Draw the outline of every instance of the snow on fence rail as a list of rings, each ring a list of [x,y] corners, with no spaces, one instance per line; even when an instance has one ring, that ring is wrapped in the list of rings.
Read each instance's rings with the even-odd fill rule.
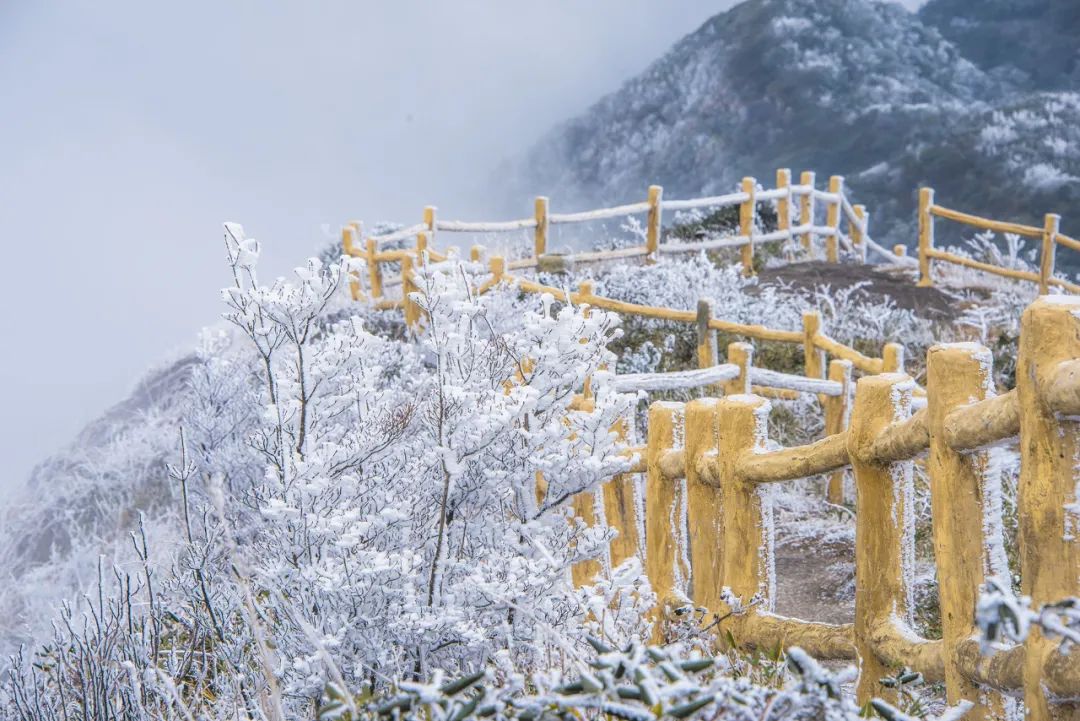
[[[1070,293],[1080,293],[1080,286],[1061,279],[1054,277],[1056,247],[1060,245],[1080,251],[1080,242],[1059,232],[1060,216],[1055,214],[1045,214],[1043,228],[1015,223],[988,219],[941,206],[935,203],[935,191],[931,188],[920,188],[918,218],[919,235],[918,239],[919,285],[925,287],[933,285],[932,268],[934,260],[950,263],[1004,277],[1037,283],[1041,294],[1046,294],[1052,286]],[[934,248],[934,218],[941,218],[980,229],[1040,239],[1039,273],[986,263]]]
[[[892,263],[913,264],[913,260],[889,251],[873,241],[868,232],[869,217],[863,205],[852,205],[846,194],[842,176],[831,176],[827,190],[816,189],[814,172],[803,172],[799,184],[792,184],[790,170],[778,169],[775,189],[759,190],[755,178],[743,178],[740,192],[685,200],[664,199],[662,186],[650,186],[646,201],[574,213],[551,213],[549,199],[543,196],[535,198],[533,218],[492,222],[445,221],[438,219],[435,206],[425,207],[421,223],[381,235],[368,237],[360,248],[361,224],[354,223],[344,227],[342,237],[345,255],[366,260],[368,292],[381,303],[384,285],[400,284],[400,278],[383,282],[381,264],[402,261],[398,255],[388,255],[384,246],[415,237],[418,247],[395,252],[411,252],[414,265],[419,258],[420,246],[428,247],[438,232],[473,233],[497,233],[533,229],[533,254],[510,262],[508,269],[557,267],[576,262],[593,262],[640,256],[653,263],[661,253],[695,252],[736,246],[741,249],[741,259],[748,275],[753,272],[754,246],[769,242],[798,241],[807,252],[813,251],[816,241],[823,241],[827,261],[839,262],[841,246],[863,263],[869,248]],[[647,213],[645,245],[629,248],[568,254],[550,254],[547,248],[550,225],[590,222],[638,214]],[[663,211],[731,207],[739,206],[739,232],[736,236],[692,242],[660,243]],[[758,203],[776,202],[779,228],[769,233],[758,233],[756,222]],[[356,275],[351,289],[358,299],[365,280]],[[819,204],[825,207],[825,224],[815,222]]]
[[[651,585],[661,601],[657,620],[679,618],[683,609],[701,607],[722,620],[720,631],[748,650],[797,645],[820,659],[858,659],[858,697],[864,702],[883,691],[879,681],[905,667],[946,686],[950,703],[967,700],[976,705],[971,718],[1005,718],[1006,696],[1023,696],[1029,720],[1048,721],[1080,694],[1080,655],[1035,632],[1023,643],[982,655],[973,614],[981,585],[992,576],[1008,580],[1000,514],[1000,473],[992,445],[1017,437],[1021,456],[1019,492],[1021,586],[1037,607],[1080,594],[1080,537],[1074,532],[1079,472],[1074,461],[1080,448],[1080,297],[1054,296],[1037,299],[1022,316],[1016,389],[993,396],[991,351],[975,343],[940,344],[928,350],[926,407],[914,412],[913,381],[901,372],[864,376],[857,381],[849,426],[803,447],[771,449],[768,440],[769,400],[747,392],[754,372],[725,380],[727,396],[680,403],[658,402],[650,406],[647,445],[631,450],[638,459],[632,471],[647,473],[644,558]],[[855,623],[831,625],[773,614],[775,590],[770,497],[764,486],[849,468],[856,486]],[[942,634],[941,640],[922,639],[912,628],[913,459],[924,453],[929,476]],[[604,486],[605,516],[582,516],[638,539],[636,506]],[[749,357],[734,362],[744,372]]]

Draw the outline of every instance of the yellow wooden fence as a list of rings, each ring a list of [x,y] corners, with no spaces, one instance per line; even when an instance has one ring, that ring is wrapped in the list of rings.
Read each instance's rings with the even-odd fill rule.
[[[798,645],[820,658],[859,660],[859,698],[890,694],[878,681],[903,665],[946,685],[949,701],[972,700],[975,719],[1004,717],[1004,695],[1022,695],[1032,721],[1061,717],[1065,699],[1080,697],[1080,655],[1071,657],[1035,630],[1024,644],[984,658],[975,637],[974,608],[979,587],[990,574],[1006,571],[993,551],[1002,531],[994,516],[993,464],[987,446],[1018,437],[1021,457],[1019,492],[1021,587],[1038,605],[1080,594],[1080,522],[1065,510],[1076,505],[1080,436],[1080,297],[1041,297],[1023,313],[1016,389],[993,396],[990,351],[974,344],[941,344],[929,350],[925,391],[903,373],[903,347],[888,343],[879,357],[869,357],[827,336],[816,312],[805,313],[801,332],[716,319],[705,302],[695,311],[638,305],[596,295],[588,282],[571,292],[509,274],[514,270],[632,257],[654,260],[659,253],[738,247],[747,272],[751,271],[755,243],[796,239],[809,249],[822,238],[828,260],[838,260],[841,246],[862,260],[868,247],[899,262],[914,262],[879,247],[868,235],[866,209],[847,203],[842,179],[833,177],[826,192],[815,189],[813,175],[804,173],[796,186],[781,169],[775,190],[761,191],[749,177],[739,193],[689,201],[664,201],[661,187],[652,186],[644,203],[573,214],[551,214],[547,198],[536,199],[533,218],[497,223],[438,221],[433,207],[425,210],[423,223],[358,244],[359,223],[343,230],[344,252],[365,261],[367,277],[353,276],[353,293],[383,308],[401,308],[412,327],[422,322],[422,313],[408,294],[416,288],[415,264],[447,258],[432,247],[437,232],[493,232],[533,229],[533,254],[522,259],[489,258],[481,293],[508,282],[524,293],[549,293],[570,302],[641,317],[692,324],[698,329],[698,359],[701,369],[718,368],[717,331],[753,340],[801,344],[805,355],[805,373],[826,409],[826,437],[805,446],[773,450],[766,446],[770,397],[786,397],[802,387],[789,376],[752,367],[753,346],[739,342],[729,346],[725,372],[711,375],[723,397],[651,404],[647,440],[630,472],[646,472],[645,539],[640,539],[629,477],[614,477],[602,489],[604,517],[619,533],[611,548],[612,563],[640,554],[665,616],[691,604],[723,616],[733,595],[743,608],[722,625],[744,649]],[[829,473],[830,499],[842,500],[841,474],[850,467],[856,486],[855,623],[827,624],[775,615],[769,484]],[[1080,250],[1080,243],[1057,232],[1056,215],[1041,229],[981,219],[934,205],[932,191],[920,194],[919,266],[922,285],[930,283],[931,260],[951,262],[1074,292],[1078,287],[1053,278],[1053,249],[1059,244]],[[912,459],[924,455],[929,477],[943,638],[921,639],[911,627]],[[932,217],[946,218],[993,230],[1043,238],[1043,252],[1039,275],[979,263],[933,249]],[[556,257],[546,252],[549,226],[646,212],[645,246]],[[740,236],[683,244],[659,244],[662,210],[740,205]],[[758,235],[754,221],[758,202],[775,199],[781,212],[778,231]],[[400,263],[401,299],[387,299],[381,264]],[[574,502],[580,516],[594,517],[591,495]],[[576,567],[575,580],[585,582],[598,568],[593,564]],[[380,245],[412,238],[415,248],[380,250]],[[825,225],[815,225],[816,203],[827,204]],[[473,247],[470,259],[480,263],[483,249]],[[686,508],[686,527],[679,522],[678,508]]]
[[[435,206],[425,207],[422,222],[383,235],[367,237],[361,247],[362,224],[356,221],[342,228],[342,242],[345,255],[363,260],[367,266],[366,277],[354,276],[352,286],[354,297],[366,296],[386,306],[384,291],[389,285],[401,285],[402,275],[384,280],[381,267],[388,263],[416,262],[422,249],[427,249],[433,260],[445,257],[432,249],[437,233],[501,233],[532,230],[533,239],[532,255],[507,261],[506,270],[530,269],[553,270],[572,264],[640,257],[652,263],[662,254],[694,252],[738,247],[746,274],[752,273],[755,247],[765,242],[798,241],[806,252],[813,252],[817,244],[823,245],[826,260],[839,262],[842,247],[860,261],[865,260],[868,248],[897,263],[896,256],[873,241],[868,232],[869,216],[864,206],[850,203],[842,176],[831,176],[826,189],[818,189],[814,172],[803,172],[797,185],[791,183],[791,170],[779,169],[776,175],[776,188],[759,190],[756,178],[744,178],[737,193],[684,200],[664,199],[662,186],[650,186],[646,201],[619,206],[566,214],[551,213],[548,197],[535,198],[533,217],[508,221],[490,222],[445,221],[438,218]],[[645,214],[645,245],[612,250],[554,254],[547,249],[551,226],[577,224],[631,216]],[[663,212],[739,207],[739,235],[698,241],[660,243]],[[764,234],[757,228],[758,205],[772,200],[777,203],[778,229]],[[415,240],[415,247],[394,249],[384,247]]]
[[[1042,228],[1015,223],[988,219],[941,206],[935,203],[935,190],[924,186],[919,192],[918,233],[919,285],[925,287],[933,285],[932,267],[934,260],[962,266],[1004,277],[1037,283],[1041,294],[1047,294],[1052,286],[1070,293],[1080,292],[1080,286],[1054,277],[1056,249],[1059,245],[1075,250],[1080,250],[1080,242],[1060,232],[1060,215],[1046,214]],[[976,260],[935,248],[935,218],[941,218],[979,229],[1040,239],[1039,273],[1012,268],[1008,268]]]
[[[822,659],[857,659],[860,672],[857,692],[860,699],[890,693],[878,681],[902,667],[914,669],[931,681],[944,681],[950,703],[965,699],[977,704],[972,719],[1004,717],[1004,694],[1023,695],[1031,721],[1060,717],[1063,700],[1080,696],[1080,654],[1070,655],[1035,630],[1025,644],[982,657],[975,634],[974,610],[979,588],[988,576],[1002,572],[1000,517],[995,517],[995,472],[988,446],[1017,437],[1021,459],[1019,494],[1021,588],[1038,605],[1080,594],[1080,539],[1067,509],[1076,507],[1080,444],[1080,298],[1059,296],[1039,298],[1023,313],[1016,388],[1000,396],[992,392],[990,350],[972,343],[938,345],[928,351],[927,407],[913,411],[913,381],[902,373],[871,374],[857,380],[850,426],[809,445],[775,450],[767,448],[769,400],[751,392],[746,374],[725,389],[725,396],[682,403],[658,402],[650,407],[647,444],[637,450],[634,471],[647,473],[644,559],[664,616],[691,605],[722,615],[731,610],[722,589],[728,589],[745,609],[722,623],[741,648],[760,649],[797,645]],[[780,616],[771,612],[774,594],[769,485],[851,467],[856,484],[855,623],[835,625]],[[924,453],[929,476],[942,629],[941,640],[921,639],[911,627],[912,462]],[[619,523],[636,524],[631,511],[608,515]],[[681,525],[679,508],[686,508],[686,528]]]

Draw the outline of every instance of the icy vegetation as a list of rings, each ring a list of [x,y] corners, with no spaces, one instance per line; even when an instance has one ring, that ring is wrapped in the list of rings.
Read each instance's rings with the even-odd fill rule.
[[[477,296],[485,269],[454,258],[422,269],[418,301],[425,311],[424,332],[411,339],[397,311],[380,311],[350,300],[332,251],[266,286],[257,277],[258,244],[230,223],[226,233],[230,277],[223,323],[206,330],[195,353],[150,376],[135,396],[89,429],[71,451],[40,468],[34,482],[48,481],[53,499],[43,504],[30,497],[4,515],[3,560],[11,578],[0,594],[7,653],[3,702],[20,717],[233,718],[379,717],[402,693],[414,700],[400,710],[462,720],[492,702],[495,716],[537,718],[528,709],[602,708],[615,703],[626,718],[683,717],[720,710],[783,709],[782,717],[855,717],[840,676],[834,678],[795,651],[786,659],[723,653],[704,617],[660,630],[687,645],[683,661],[714,674],[698,686],[672,678],[661,656],[682,650],[644,651],[654,632],[653,595],[638,558],[613,569],[606,553],[611,531],[574,518],[570,499],[625,469],[630,461],[611,427],[631,417],[630,444],[644,433],[645,399],[615,391],[612,374],[695,368],[693,329],[576,307],[551,296],[524,296],[508,286]],[[866,295],[864,286],[801,288],[747,278],[721,255],[671,257],[656,265],[597,267],[557,279],[560,287],[592,276],[598,295],[687,310],[706,298],[720,318],[797,330],[805,309],[820,309],[830,336],[877,354],[885,341],[902,340],[911,354],[911,372],[942,327],[912,311]],[[808,479],[775,492],[776,534],[783,544],[838,549],[850,566],[851,511],[822,502],[819,479]],[[809,442],[822,432],[820,409],[813,394],[773,403],[770,445]],[[654,664],[675,688],[662,704],[636,707],[612,671],[622,663],[627,670]],[[762,343],[758,355],[771,370],[801,373],[801,350]],[[973,239],[967,253],[1003,253],[1000,262],[1029,263],[1020,242],[983,238]],[[1003,449],[1004,524],[1015,526],[1015,467]],[[577,561],[596,558],[603,570],[594,585],[575,589],[568,570]],[[936,597],[925,551],[915,539],[923,574],[916,579],[916,597],[931,610]],[[924,478],[915,478],[914,535],[930,524]],[[922,692],[910,691],[908,711],[882,705],[879,715],[928,715]],[[990,342],[1001,332],[1000,314],[963,333]],[[1006,307],[1024,302],[1025,293],[1003,283],[988,292]],[[586,408],[570,404],[588,376],[594,402]],[[434,692],[459,676],[473,681],[446,699]],[[654,670],[634,675],[640,694],[661,693],[645,681]],[[841,573],[836,592],[841,604],[850,602],[850,582]],[[934,627],[933,610],[923,613],[922,628]],[[700,393],[671,391],[680,400]]]
[[[520,214],[519,199],[541,191],[559,207],[612,205],[641,199],[648,184],[663,184],[666,198],[688,198],[727,192],[744,173],[769,180],[777,168],[819,170],[819,188],[829,173],[846,176],[858,199],[871,209],[873,236],[884,244],[914,244],[915,188],[925,184],[938,188],[940,203],[988,217],[1007,217],[1041,226],[1043,212],[1058,212],[1066,218],[1063,232],[1075,234],[1067,211],[1080,200],[1080,158],[1076,153],[1080,72],[1075,49],[1080,13],[1072,0],[931,0],[917,16],[892,3],[869,0],[747,0],[707,21],[638,76],[546,135],[520,160],[507,199]]]

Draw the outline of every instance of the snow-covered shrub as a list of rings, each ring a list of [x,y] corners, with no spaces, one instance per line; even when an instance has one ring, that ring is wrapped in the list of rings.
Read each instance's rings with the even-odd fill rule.
[[[472,268],[454,261],[424,268],[415,300],[426,313],[420,344],[405,344],[369,334],[357,318],[339,316],[342,270],[313,259],[297,271],[297,281],[260,285],[255,271],[259,245],[229,225],[226,238],[233,284],[223,292],[236,342],[212,332],[189,384],[182,427],[168,434],[181,447],[163,480],[177,500],[177,531],[160,560],[142,532],[134,538],[136,556],[111,579],[105,563],[95,592],[62,613],[51,642],[17,658],[6,700],[17,705],[34,696],[32,718],[95,715],[104,707],[130,718],[233,715],[228,709],[257,708],[270,719],[297,715],[317,699],[331,667],[351,686],[383,687],[389,679],[474,671],[498,656],[519,669],[537,669],[558,649],[581,645],[588,629],[628,641],[641,638],[652,596],[637,564],[615,570],[590,591],[572,588],[569,565],[603,553],[609,533],[574,520],[569,499],[628,467],[613,427],[631,400],[614,392],[603,367],[615,364],[607,345],[619,333],[614,315],[554,304],[550,297],[519,300],[510,288],[477,298]],[[569,406],[589,376],[594,401],[586,410]],[[95,678],[93,693],[71,693],[71,677]],[[581,621],[601,606],[613,608],[613,617]]]
[[[468,721],[487,718],[550,721],[599,715],[629,721],[734,718],[854,720],[865,716],[843,691],[843,685],[854,680],[854,668],[834,672],[826,669],[797,647],[789,650],[776,687],[762,687],[737,674],[726,657],[701,656],[677,644],[661,648],[631,644],[620,651],[592,637],[594,657],[577,661],[565,672],[556,669],[528,676],[500,667],[450,680],[438,677],[427,683],[402,682],[393,693],[365,700],[356,698],[340,686],[328,684],[318,714],[319,721],[353,721],[401,718],[429,721]],[[905,721],[913,717],[881,700],[871,701],[874,712],[889,721]],[[938,719],[959,719],[972,705],[967,701],[945,711]],[[918,681],[918,674],[903,674],[898,681],[906,686]]]
[[[987,655],[1013,644],[1024,643],[1032,627],[1039,627],[1046,637],[1060,639],[1060,650],[1067,655],[1074,644],[1080,644],[1080,599],[1070,597],[1032,609],[1030,597],[1016,595],[1007,580],[999,578],[990,578],[984,586],[976,608],[976,621],[981,634],[982,652]]]

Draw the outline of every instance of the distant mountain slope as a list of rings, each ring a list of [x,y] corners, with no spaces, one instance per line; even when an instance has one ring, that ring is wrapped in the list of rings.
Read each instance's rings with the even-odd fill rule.
[[[1029,87],[1049,90],[1080,89],[1080,4],[1074,0],[930,0],[918,13],[926,24],[934,26],[969,59],[985,70],[996,73]]]
[[[518,162],[512,192],[519,207],[523,196],[546,193],[560,209],[639,199],[650,182],[664,185],[667,198],[729,191],[742,175],[753,175],[769,185],[778,166],[847,176],[856,194],[872,210],[874,235],[885,242],[913,242],[915,190],[922,183],[941,188],[943,200],[973,211],[1040,222],[1042,212],[1067,212],[1076,204],[1080,164],[1068,122],[1076,108],[1073,96],[1027,95],[1008,78],[976,66],[934,28],[897,5],[866,0],[749,0],[709,20],[641,74],[579,116],[554,129]],[[1053,118],[1047,134],[1029,126],[1025,109],[1036,117]],[[1055,177],[1061,182],[1028,184],[1024,175],[1036,165],[1039,178]],[[993,134],[1012,121],[1018,136],[1007,141]]]

